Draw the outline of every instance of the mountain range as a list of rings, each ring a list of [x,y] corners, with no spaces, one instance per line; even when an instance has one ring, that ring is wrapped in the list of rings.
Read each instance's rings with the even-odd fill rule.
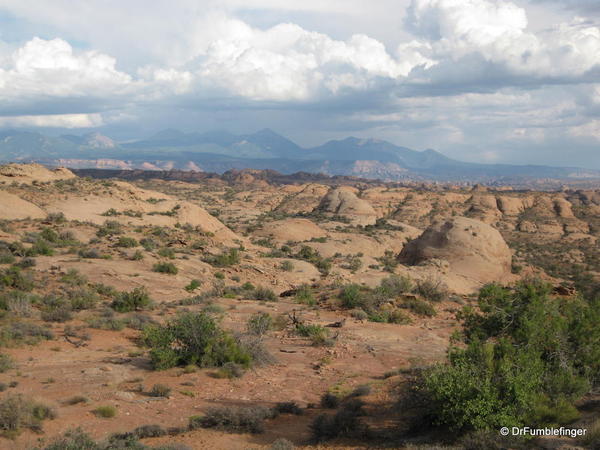
[[[286,174],[300,171],[333,175],[349,175],[387,180],[487,181],[527,178],[534,179],[600,179],[600,170],[532,165],[484,164],[462,162],[449,158],[434,150],[417,151],[381,140],[350,137],[340,140],[331,140],[317,147],[305,148],[267,128],[252,134],[237,135],[224,131],[214,131],[202,133],[187,133],[169,128],[146,139],[119,143],[97,132],[81,135],[46,136],[39,133],[9,130],[0,131],[0,162],[37,162],[49,165],[61,165],[73,168],[93,168],[163,170],[179,169],[222,173],[232,169],[271,169]]]

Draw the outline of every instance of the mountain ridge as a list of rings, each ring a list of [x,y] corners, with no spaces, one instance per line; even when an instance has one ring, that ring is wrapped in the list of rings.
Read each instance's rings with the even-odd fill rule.
[[[328,141],[315,147],[305,148],[270,129],[266,128],[253,133],[237,135],[223,130],[187,133],[174,129],[162,130],[147,138],[131,142],[119,143],[97,132],[87,133],[81,136],[69,135],[53,137],[34,132],[9,130],[0,131],[0,162],[38,162],[51,165],[64,165],[75,168],[103,168],[163,170],[196,168],[204,171],[221,173],[233,169],[271,169],[284,173],[303,171],[333,175],[347,175],[390,180],[488,181],[511,176],[534,178],[572,179],[590,178],[600,180],[600,170],[571,167],[559,167],[538,165],[484,164],[455,160],[433,149],[418,151],[379,139],[350,137]]]

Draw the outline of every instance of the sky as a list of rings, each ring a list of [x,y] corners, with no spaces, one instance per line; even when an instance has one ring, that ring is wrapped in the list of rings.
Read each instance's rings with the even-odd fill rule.
[[[227,130],[244,134],[268,127],[306,147],[349,136],[378,138],[419,150],[433,148],[453,158],[472,162],[563,165],[600,169],[600,0],[152,0],[85,0],[0,0],[0,128],[36,130],[48,134],[82,134],[95,129],[120,141],[144,137],[169,127],[189,131]]]

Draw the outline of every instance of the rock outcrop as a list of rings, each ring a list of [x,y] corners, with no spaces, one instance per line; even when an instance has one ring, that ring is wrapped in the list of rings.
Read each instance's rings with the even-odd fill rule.
[[[338,187],[330,190],[321,201],[317,209],[322,212],[345,217],[351,221],[354,225],[371,225],[375,223],[377,216],[375,210],[368,201],[361,199],[355,194],[354,189],[347,187]]]
[[[453,217],[453,218],[435,223],[427,229],[421,236],[407,244],[399,255],[399,260],[405,264],[416,265],[432,259],[447,260],[450,265],[449,270],[454,273],[482,283],[494,281],[501,281],[510,275],[512,255],[510,250],[500,233],[494,228],[480,221],[463,217]]]

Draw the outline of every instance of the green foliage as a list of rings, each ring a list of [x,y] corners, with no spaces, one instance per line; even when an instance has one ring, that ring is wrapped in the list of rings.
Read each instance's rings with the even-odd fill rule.
[[[184,289],[188,292],[192,292],[199,288],[201,285],[201,281],[196,279],[192,279],[189,284],[184,287]]]
[[[110,307],[119,312],[127,312],[143,310],[151,307],[153,303],[146,288],[144,287],[138,287],[129,292],[122,292],[116,295]]]
[[[327,276],[332,268],[332,262],[330,258],[323,258],[318,251],[307,245],[301,247],[301,248],[297,254],[293,255],[294,258],[301,259],[309,262],[313,264],[320,271],[323,276]]]
[[[117,410],[114,406],[110,405],[102,405],[104,406],[100,406],[93,410],[93,412],[97,417],[106,418],[112,418],[116,416],[117,414]]]
[[[432,301],[436,302],[440,302],[446,300],[449,294],[447,288],[444,283],[440,280],[430,278],[422,280],[418,280],[414,291],[426,299]]]
[[[294,270],[294,265],[291,261],[287,260],[286,260],[282,262],[280,266],[280,269],[287,272],[290,272]]]
[[[43,404],[35,402],[19,394],[6,396],[0,402],[0,429],[5,437],[16,437],[25,429],[29,429],[40,432],[43,420],[55,418],[54,412],[47,406]]]
[[[202,367],[219,367],[228,362],[235,362],[247,368],[251,362],[251,356],[230,334],[221,329],[213,317],[205,313],[182,313],[164,326],[150,326],[145,328],[143,332],[143,340],[150,349],[150,354],[153,365],[156,369],[165,369],[179,365],[195,364]]]
[[[116,221],[105,221],[103,225],[99,227],[99,228],[96,234],[99,237],[109,236],[121,234],[123,233],[122,225]]]
[[[230,248],[229,250],[222,253],[218,255],[212,255],[204,259],[204,261],[216,267],[226,267],[234,265],[239,264],[240,260],[240,254],[238,248]]]
[[[495,430],[502,426],[545,426],[569,423],[578,416],[573,404],[597,383],[600,372],[600,331],[597,326],[600,316],[597,300],[575,299],[565,302],[550,295],[550,287],[540,282],[530,281],[519,284],[512,290],[493,284],[481,289],[478,301],[479,309],[465,308],[461,315],[464,326],[464,347],[450,347],[448,364],[435,366],[424,376],[422,389],[431,408],[430,413],[435,423],[457,430]]]
[[[306,324],[298,324],[296,327],[296,332],[301,336],[308,337],[315,346],[330,345],[333,343],[329,338],[329,331],[324,327],[320,325],[314,324],[304,325]]]
[[[155,264],[154,263],[153,270],[155,272],[164,273],[174,275],[178,273],[178,269],[177,268],[173,263],[167,262],[160,262]]]
[[[34,282],[29,274],[24,274],[20,268],[15,266],[10,267],[0,271],[0,287],[4,286],[4,287],[16,289],[23,291],[31,291],[34,286]]]
[[[252,298],[256,300],[267,301],[271,301],[273,302],[278,300],[278,298],[274,291],[268,288],[261,286],[257,286],[252,292]]]
[[[138,241],[135,239],[130,237],[120,236],[117,241],[115,245],[118,247],[127,248],[131,248],[135,247],[139,245]]]
[[[273,320],[271,316],[267,313],[254,313],[248,320],[246,326],[248,333],[258,336],[261,336],[267,333],[273,326]]]
[[[295,296],[295,301],[299,303],[308,305],[313,306],[317,303],[316,299],[310,286],[305,283],[297,288]]]
[[[155,397],[168,397],[170,394],[172,389],[170,387],[163,384],[154,384],[148,393],[150,396]]]

